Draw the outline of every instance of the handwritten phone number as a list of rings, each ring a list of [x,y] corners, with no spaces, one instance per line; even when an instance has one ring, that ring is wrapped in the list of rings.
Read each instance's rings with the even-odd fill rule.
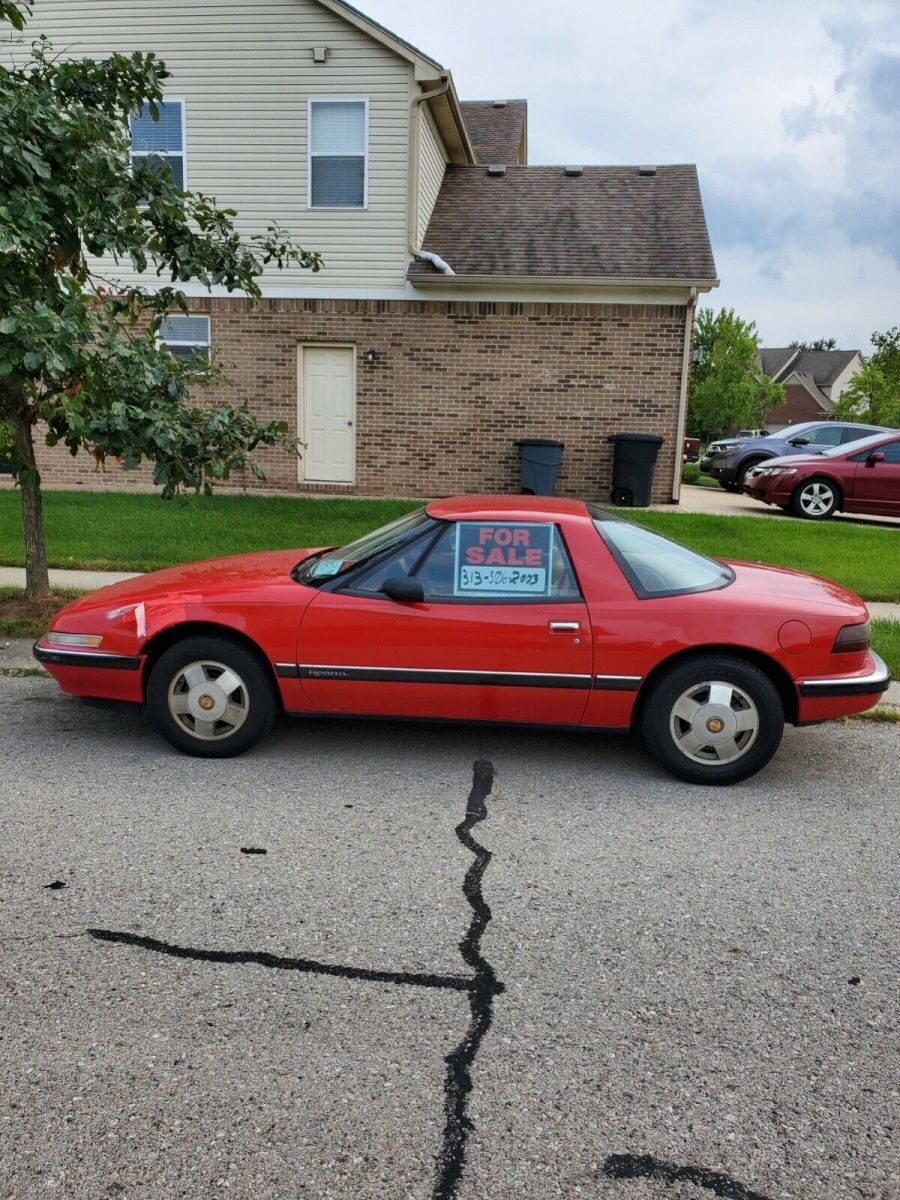
[[[510,568],[476,568],[463,565],[460,571],[460,587],[464,590],[524,592],[543,593],[546,587],[546,569],[540,569],[528,571]]]

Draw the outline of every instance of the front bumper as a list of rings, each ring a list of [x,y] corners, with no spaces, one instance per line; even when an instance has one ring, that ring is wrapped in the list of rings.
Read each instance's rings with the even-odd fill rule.
[[[65,667],[83,667],[129,671],[137,671],[141,665],[141,657],[129,656],[106,652],[43,646],[38,640],[33,647],[33,655],[37,661],[43,665],[51,665]]]
[[[737,476],[736,466],[722,463],[718,458],[702,458],[699,464],[700,473],[710,476],[723,483],[735,483]]]

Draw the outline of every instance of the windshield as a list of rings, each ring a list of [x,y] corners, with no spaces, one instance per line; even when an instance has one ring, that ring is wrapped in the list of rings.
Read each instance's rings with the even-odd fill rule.
[[[341,548],[328,550],[303,561],[296,569],[295,578],[300,582],[315,586],[319,586],[346,573],[356,566],[373,559],[385,552],[417,537],[424,529],[437,526],[422,507]]]
[[[734,580],[734,572],[722,563],[705,557],[649,530],[590,506],[595,526],[606,542],[638,596],[646,598],[705,591],[725,587]]]

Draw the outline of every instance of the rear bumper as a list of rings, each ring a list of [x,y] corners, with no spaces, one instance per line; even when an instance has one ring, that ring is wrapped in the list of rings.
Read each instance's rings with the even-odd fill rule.
[[[800,681],[798,685],[801,697],[806,698],[850,697],[861,696],[878,697],[888,690],[891,680],[890,672],[884,661],[875,652],[869,651],[874,664],[873,668],[864,675],[858,675],[815,679]]]

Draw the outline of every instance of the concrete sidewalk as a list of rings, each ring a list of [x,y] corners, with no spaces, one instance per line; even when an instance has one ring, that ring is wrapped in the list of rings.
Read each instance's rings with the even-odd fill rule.
[[[105,586],[137,577],[139,573],[129,572],[103,572],[84,570],[50,569],[49,573],[51,588],[59,588],[92,591]],[[25,568],[0,567],[0,587],[25,587]]]

